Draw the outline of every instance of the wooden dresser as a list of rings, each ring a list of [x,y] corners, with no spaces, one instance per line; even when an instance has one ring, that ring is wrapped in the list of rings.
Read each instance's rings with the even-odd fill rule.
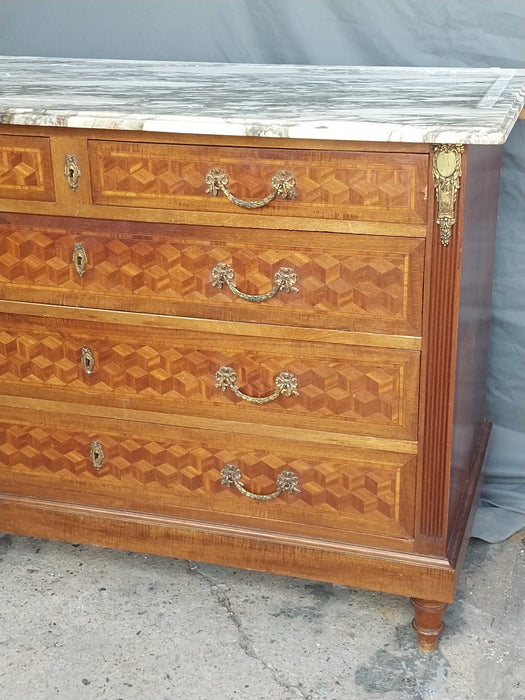
[[[483,409],[500,148],[523,104],[524,71],[457,71],[227,66],[3,58],[6,77],[0,95],[0,530],[187,558],[369,588],[412,597],[420,649],[435,649],[446,604],[452,601],[478,493],[480,471],[490,431]],[[475,86],[470,103],[465,96],[465,82]]]

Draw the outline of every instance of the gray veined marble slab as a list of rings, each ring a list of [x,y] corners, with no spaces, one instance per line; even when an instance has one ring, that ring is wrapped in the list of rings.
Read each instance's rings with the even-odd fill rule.
[[[7,124],[142,130],[175,133],[406,142],[499,144],[505,141],[525,102],[525,70],[498,69],[402,68],[192,63],[23,57],[0,57],[0,123]]]

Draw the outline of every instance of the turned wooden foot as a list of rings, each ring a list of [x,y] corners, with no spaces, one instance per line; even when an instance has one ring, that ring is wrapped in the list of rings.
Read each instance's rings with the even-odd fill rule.
[[[435,651],[437,647],[438,638],[444,628],[442,620],[443,614],[448,604],[434,601],[412,598],[410,600],[415,613],[412,626],[416,632],[419,650],[424,653],[430,653]]]

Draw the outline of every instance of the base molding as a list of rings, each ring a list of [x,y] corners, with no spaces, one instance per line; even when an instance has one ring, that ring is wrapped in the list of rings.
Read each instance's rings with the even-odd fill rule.
[[[293,536],[279,533],[229,527],[223,524],[187,520],[130,511],[46,500],[4,493],[0,495],[0,530],[14,534],[88,544],[206,562],[334,583],[418,598],[453,602],[455,570],[446,559],[409,553],[346,545],[336,542]]]

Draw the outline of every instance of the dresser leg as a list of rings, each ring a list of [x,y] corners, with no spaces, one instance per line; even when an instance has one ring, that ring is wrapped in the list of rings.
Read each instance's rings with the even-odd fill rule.
[[[416,632],[419,650],[424,653],[430,653],[435,651],[437,647],[438,638],[444,628],[442,620],[443,614],[448,604],[435,601],[412,598],[410,600],[415,613],[412,626]]]

